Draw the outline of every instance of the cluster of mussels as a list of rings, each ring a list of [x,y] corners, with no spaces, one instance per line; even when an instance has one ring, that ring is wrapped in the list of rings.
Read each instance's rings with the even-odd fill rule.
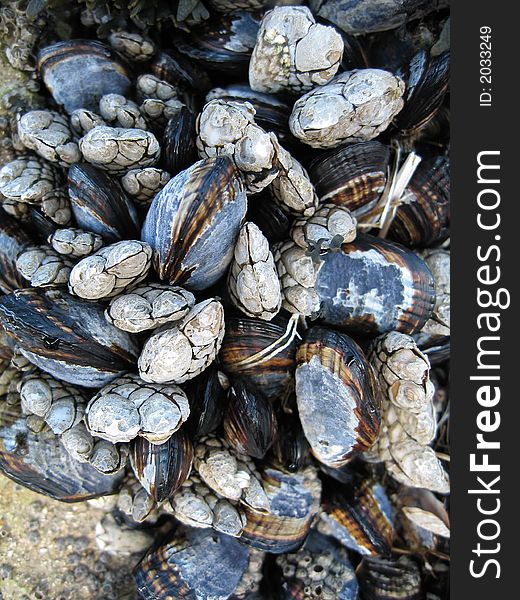
[[[20,484],[68,503],[112,495],[115,520],[129,531],[162,531],[153,548],[135,547],[142,555],[135,569],[136,589],[143,600],[249,598],[441,600],[446,597],[449,526],[447,511],[449,308],[448,26],[443,2],[411,2],[405,14],[400,2],[316,0],[309,7],[244,0],[238,3],[210,0],[210,18],[187,31],[171,25],[160,30],[114,29],[99,41],[86,9],[76,37],[39,46],[35,80],[40,82],[39,106],[15,115],[11,143],[17,156],[0,169],[0,471]]]

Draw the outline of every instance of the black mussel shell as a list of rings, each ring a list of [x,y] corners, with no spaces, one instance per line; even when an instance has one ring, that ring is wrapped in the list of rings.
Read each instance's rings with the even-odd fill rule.
[[[153,200],[142,228],[141,238],[153,248],[153,265],[159,278],[192,290],[207,289],[218,281],[225,273],[232,259],[235,243],[247,209],[247,198],[241,178],[230,157],[225,156],[199,161],[170,180]]]
[[[210,529],[200,529],[179,527],[165,540],[157,545],[149,551],[135,569],[134,577],[141,600],[168,600],[204,598],[224,599],[232,596],[249,564],[249,549],[231,536],[218,534]]]
[[[174,49],[170,49],[156,54],[150,65],[151,72],[157,77],[175,86],[201,93],[206,92],[211,86],[211,82],[206,72],[194,62]]]
[[[180,33],[174,40],[176,49],[209,70],[223,71],[227,76],[235,74],[240,75],[247,75],[249,62],[255,44],[262,14],[240,10],[229,14],[219,15],[197,27],[191,28],[189,34]]]
[[[384,31],[398,27],[410,21],[421,18],[433,12],[449,6],[448,0],[409,0],[405,1],[372,0],[368,1],[364,0],[310,0],[309,5],[315,15],[330,21],[345,32],[356,35]]]
[[[273,451],[280,465],[286,470],[292,473],[296,472],[303,468],[307,463],[309,459],[309,446],[301,425],[296,406],[295,406],[292,413],[290,413],[279,410],[277,419],[278,427],[278,434],[273,447]]]
[[[162,159],[166,170],[173,175],[175,175],[195,162],[197,157],[195,142],[196,137],[195,118],[193,114],[185,105],[176,116],[169,120],[163,134]]]
[[[280,208],[280,203],[276,201],[268,194],[260,193],[249,199],[249,207],[247,219],[255,223],[271,244],[288,239],[292,223],[292,218]]]
[[[226,322],[225,334],[220,352],[220,357],[223,370],[233,378],[240,378],[262,392],[270,401],[274,402],[283,399],[288,389],[292,384],[295,365],[296,339],[290,340],[287,334],[287,328],[277,323],[263,321],[258,319],[238,318],[228,318]]]
[[[361,349],[351,338],[344,334],[321,327],[313,327],[308,330],[304,340],[297,349],[296,394],[300,419],[307,439],[316,458],[325,464],[334,467],[340,467],[348,462],[354,453],[367,450],[376,440],[380,424],[380,390],[372,369]]]
[[[227,406],[223,424],[225,437],[228,441],[238,452],[258,459],[262,459],[275,440],[277,432],[277,424],[275,412],[269,400],[260,392],[244,384],[241,380],[236,380],[229,389]]]
[[[130,335],[107,323],[104,316],[104,306],[78,299],[58,289],[51,289],[41,292],[34,289],[16,291],[0,298],[0,320],[5,331],[18,346],[23,355],[32,363],[60,380],[87,387],[101,387],[123,372],[134,368],[137,360],[138,349]]]
[[[341,245],[341,251],[328,253],[322,256],[315,287],[321,301],[320,318],[326,324],[360,334],[372,334],[395,330],[409,334],[419,331],[431,316],[435,302],[435,284],[433,276],[424,261],[413,252],[400,245],[368,235],[358,236],[354,242]]]
[[[133,204],[127,197],[119,183],[105,172],[85,163],[72,165],[68,172],[69,194],[74,215],[76,221],[81,228],[101,235],[109,242],[113,242],[123,239],[138,239],[139,226],[137,213]]]
[[[443,156],[422,161],[413,176],[404,195],[404,201],[398,208],[389,230],[389,237],[409,247],[418,247],[425,248],[440,243],[448,238],[450,233],[449,229],[450,211],[449,196],[450,192],[449,183],[449,159]]]
[[[18,271],[16,265],[16,260],[20,253],[26,249],[31,245],[31,240],[21,227],[19,223],[12,218],[0,208],[0,291],[6,294],[18,288],[24,287],[27,284]]]
[[[215,365],[211,365],[203,373],[186,383],[184,388],[190,404],[190,415],[185,425],[192,438],[198,438],[209,434],[219,427],[222,421],[226,399],[226,393],[220,382],[218,374],[218,370]]]
[[[426,50],[422,50],[413,57],[407,71],[398,73],[405,79],[407,86],[404,98],[405,103],[403,108],[399,113],[394,121],[394,127],[403,135],[412,135],[424,127],[435,115],[441,106],[449,87],[450,59],[450,52],[446,51],[437,56],[432,56]]]
[[[376,141],[368,141],[348,145],[320,153],[310,164],[308,170],[310,178],[315,187],[321,203],[329,202],[346,207],[358,218],[370,212],[376,205],[385,187],[387,176],[387,169],[390,157],[388,147]]]
[[[152,498],[159,503],[165,501],[182,485],[189,475],[193,459],[193,447],[187,435],[182,428],[176,432],[165,442],[161,444],[154,444],[142,437],[135,438],[130,447],[130,460],[132,468],[136,477]]]
[[[324,494],[324,500],[322,504],[320,531],[335,538],[347,548],[362,554],[389,554],[391,550],[394,534],[392,507],[383,487],[378,482],[368,479],[363,479],[358,476],[348,485],[341,486],[339,490],[335,482],[331,493]]]
[[[38,70],[44,82],[57,104],[63,105],[65,110],[69,113],[79,108],[83,108],[96,112],[99,108],[99,101],[104,94],[115,93],[126,96],[130,90],[132,78],[128,65],[108,46],[98,41],[77,39],[55,43],[40,50],[38,54]]]
[[[366,600],[423,600],[424,596],[422,588],[421,575],[418,565],[410,558],[403,556],[399,558],[365,557],[357,568],[357,576],[363,596]]]
[[[262,484],[270,503],[270,508],[268,512],[262,513],[253,509],[246,505],[243,509],[246,517],[246,522],[240,539],[247,544],[264,551],[275,554],[293,551],[301,546],[309,533],[312,524],[319,510],[321,493],[321,485],[314,471],[309,467],[296,473],[287,473],[271,468],[266,468],[262,476]]]
[[[34,491],[64,502],[76,502],[116,493],[122,482],[123,472],[113,475],[101,474],[89,464],[79,462],[70,456],[61,443],[58,437],[48,430],[36,434],[27,429],[26,416],[21,413],[19,405],[15,406],[2,402],[0,406],[0,471],[15,482]]]
[[[248,102],[253,105],[256,112],[255,117],[255,122],[264,129],[269,132],[274,132],[277,136],[282,144],[294,145],[296,139],[290,134],[289,121],[292,106],[276,95],[259,92],[252,90],[248,84],[231,84],[223,88],[215,88],[209,92],[206,100],[221,99],[242,102]]]

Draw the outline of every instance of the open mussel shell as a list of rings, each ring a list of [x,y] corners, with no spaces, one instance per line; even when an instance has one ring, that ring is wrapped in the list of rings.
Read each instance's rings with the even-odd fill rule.
[[[282,324],[247,318],[228,318],[226,322],[226,330],[220,352],[220,358],[222,365],[222,370],[234,378],[240,378],[262,392],[269,399],[273,402],[282,398],[292,383],[295,366],[296,338],[292,336],[290,330]]]
[[[165,169],[171,174],[175,175],[195,162],[197,157],[195,142],[196,137],[195,118],[193,114],[187,107],[183,106],[177,115],[169,120],[163,134],[162,157]]]
[[[348,462],[353,453],[369,449],[376,439],[380,424],[380,391],[371,366],[358,345],[347,335],[320,327],[312,327],[307,333],[297,352],[296,393],[299,414],[303,429],[315,457],[324,464],[334,467],[340,467]]]
[[[232,596],[249,564],[249,549],[231,536],[219,534],[210,529],[202,529],[178,527],[170,536],[151,549],[137,566],[134,572],[134,577],[139,595],[144,600],[167,600],[204,598],[209,599],[224,600]]]
[[[141,239],[152,246],[154,267],[160,279],[194,290],[206,289],[218,281],[224,274],[232,259],[236,240],[247,209],[246,193],[238,171],[228,156],[201,160],[172,178],[155,198],[151,205],[142,229]]]
[[[26,285],[24,279],[18,271],[16,264],[16,260],[20,253],[31,245],[31,240],[18,223],[7,214],[0,207],[0,292],[8,293]]]
[[[388,234],[390,238],[409,247],[418,247],[425,248],[443,242],[449,237],[450,205],[449,170],[449,160],[445,155],[422,161],[410,182],[394,217]]]
[[[324,323],[353,332],[364,334],[381,333],[392,330],[410,334],[418,332],[431,317],[435,302],[435,284],[433,276],[424,261],[413,252],[395,243],[366,235],[357,237],[355,241],[341,246],[341,251],[328,253],[322,256],[315,287],[321,302],[320,317]]]
[[[151,72],[158,78],[164,80],[173,85],[179,87],[184,90],[193,90],[196,92],[206,92],[211,86],[211,82],[206,72],[192,60],[173,49],[169,49],[161,52],[158,52],[150,65]]]
[[[217,367],[211,364],[205,371],[195,378],[187,382],[184,387],[190,406],[190,417],[185,425],[193,439],[207,435],[217,429],[221,423],[223,417],[226,399],[226,394],[225,390],[222,386],[219,376]]]
[[[356,572],[363,598],[367,600],[423,600],[424,596],[421,581],[421,575],[418,565],[410,558],[403,556],[399,558],[365,557],[360,564]]]
[[[376,141],[369,141],[351,144],[320,153],[311,163],[308,168],[309,176],[315,187],[321,204],[329,202],[346,207],[358,218],[371,211],[377,203],[385,187],[387,176],[387,169],[390,156],[388,147]]]
[[[406,82],[407,86],[404,98],[405,102],[404,107],[397,116],[393,125],[402,135],[412,135],[424,127],[434,117],[441,106],[449,87],[450,63],[450,52],[446,51],[437,56],[432,56],[427,50],[420,50],[412,59],[406,72],[399,73]]]
[[[394,531],[391,505],[383,487],[375,481],[358,477],[351,484],[342,486],[339,490],[336,484],[332,493],[324,495],[318,528],[322,533],[332,536],[347,548],[366,555],[389,554],[392,547]]]
[[[277,433],[277,424],[275,412],[269,400],[260,392],[250,386],[246,386],[243,381],[236,380],[228,390],[228,401],[224,418],[223,426],[226,439],[238,452],[259,459],[263,458],[275,440]]]
[[[109,46],[97,41],[76,39],[56,43],[41,49],[38,55],[38,69],[44,82],[57,104],[62,105],[69,114],[80,107],[97,113],[101,97],[109,93],[115,93],[126,96],[130,89],[132,83],[129,68],[123,61]]]
[[[280,555],[276,559],[276,564],[279,570],[275,575],[280,590],[275,597],[285,600],[306,600],[313,599],[358,600],[358,585],[354,569],[348,557],[347,552],[331,539],[314,530],[309,535],[303,547],[296,553]]]
[[[122,481],[123,474],[110,475],[99,474],[90,464],[73,459],[61,443],[59,437],[47,429],[37,434],[27,429],[26,416],[21,413],[20,405],[15,406],[2,402],[0,406],[0,471],[15,482],[34,491],[61,501],[70,502],[82,501],[101,496],[113,494],[118,490]]]
[[[19,347],[21,352],[29,361],[58,379],[84,387],[101,387],[123,372],[135,367],[138,351],[135,343],[130,335],[105,322],[103,307],[95,303],[79,300],[58,289],[51,289],[41,292],[31,289],[16,291],[0,298],[0,319],[6,332]]]
[[[277,554],[294,550],[301,546],[308,534],[319,509],[321,493],[321,484],[314,469],[309,467],[298,472],[290,474],[271,468],[266,468],[262,476],[262,485],[270,503],[270,508],[268,512],[259,512],[246,505],[244,509],[246,520],[241,539],[245,543],[267,552]]]
[[[136,477],[152,498],[159,503],[166,500],[182,485],[189,475],[193,459],[193,447],[185,431],[181,429],[173,434],[167,441],[161,444],[154,444],[142,437],[135,438],[130,447],[130,460],[132,468]]]
[[[99,234],[108,242],[114,242],[124,239],[134,239],[138,237],[139,226],[137,214],[134,205],[127,197],[119,183],[105,172],[90,165],[84,163],[73,165],[68,172],[69,194],[73,211],[77,224],[85,230]]]
[[[261,15],[257,13],[238,10],[232,13],[218,15],[196,27],[191,28],[189,34],[179,34],[174,41],[176,49],[209,70],[223,71],[227,76],[234,75],[247,75],[249,62],[256,41]]]

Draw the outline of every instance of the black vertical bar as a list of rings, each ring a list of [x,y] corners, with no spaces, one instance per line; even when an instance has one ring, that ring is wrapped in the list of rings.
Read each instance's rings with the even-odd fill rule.
[[[513,286],[520,276],[519,255],[520,152],[517,147],[519,102],[517,61],[519,33],[510,3],[475,0],[468,2],[457,0],[452,4],[452,68],[451,79],[452,137],[451,156],[452,174],[452,367],[450,435],[452,492],[451,500],[452,546],[451,597],[456,600],[520,598],[517,582],[520,571],[518,560],[520,455],[520,424],[518,407],[520,403],[520,361],[514,343],[518,333],[517,301]],[[475,454],[475,462],[482,464],[486,453],[490,464],[499,466],[500,471],[477,472],[471,470],[471,454]],[[484,404],[487,385],[491,386],[490,404],[500,387],[500,401],[493,407],[480,405],[478,399],[479,389]],[[500,354],[482,355],[480,360],[499,369],[478,368],[478,339],[485,350],[499,350]],[[477,436],[480,432],[485,442],[500,442],[500,449],[477,449]],[[482,163],[499,165],[499,169],[483,169],[480,177],[488,182],[478,182],[479,155]],[[492,206],[494,197],[499,204],[495,209],[479,208],[479,192],[482,205]],[[491,65],[483,61],[487,59],[487,43],[491,43]],[[504,306],[483,307],[489,298]],[[491,227],[499,216],[501,222],[496,228],[487,230],[478,224]],[[494,431],[482,432],[478,426],[494,430],[499,418],[500,426]],[[478,280],[493,281],[498,275],[497,266],[500,270],[500,280],[493,284]],[[499,289],[510,291],[512,304],[506,308],[508,293]],[[480,315],[492,313],[497,316],[485,318]],[[478,288],[491,294],[481,292],[479,305]],[[486,27],[491,29],[486,43]],[[495,515],[481,513],[497,510]],[[484,483],[491,489],[485,494]],[[483,336],[499,338],[482,340]],[[476,381],[472,376],[484,377]]]

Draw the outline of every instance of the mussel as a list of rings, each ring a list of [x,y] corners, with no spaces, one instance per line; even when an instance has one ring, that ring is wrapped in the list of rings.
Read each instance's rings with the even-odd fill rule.
[[[362,479],[358,476],[352,479],[349,485],[342,485],[340,491],[332,491],[324,496],[318,529],[324,534],[333,536],[344,546],[361,554],[378,555],[390,554],[394,535],[392,508],[384,489],[378,482],[368,479]]]
[[[409,333],[414,333],[420,330],[431,316],[435,301],[435,285],[433,277],[427,266],[416,254],[400,245],[367,235],[357,237],[354,242],[341,245],[341,252],[330,252],[323,256],[316,279],[315,288],[321,300],[320,316],[324,323],[358,333],[380,333],[393,330]]]
[[[176,49],[190,58],[195,60],[209,70],[223,71],[227,75],[233,74],[246,75],[250,58],[259,28],[260,14],[248,11],[239,10],[228,14],[216,16],[198,27],[190,29],[189,35],[181,33],[174,39]]]
[[[358,345],[346,335],[320,327],[313,327],[308,331],[304,341],[297,350],[296,393],[299,414],[304,431],[313,453],[317,459],[329,466],[339,467],[347,463],[354,453],[368,449],[374,442],[378,433],[380,422],[380,391],[371,367]]]
[[[200,529],[179,527],[170,536],[148,552],[136,568],[134,576],[138,592],[143,600],[170,600],[204,598],[222,600],[230,597],[236,589],[249,564],[249,549],[230,536],[217,534],[210,529]]]
[[[367,600],[416,600],[420,600],[424,598],[419,567],[412,559],[405,556],[397,558],[365,557],[356,571],[363,596]]]
[[[377,141],[366,141],[339,147],[322,153],[312,161],[309,167],[309,175],[316,188],[321,204],[328,202],[348,207],[357,219],[370,212],[377,203],[385,187],[390,154],[388,147]]]
[[[291,384],[295,365],[296,340],[295,336],[294,323],[290,322],[285,326],[280,323],[267,322],[255,319],[237,318],[226,319],[226,331],[221,348],[220,355],[223,370],[234,378],[239,377],[259,390],[272,401],[276,401],[282,398]]]
[[[247,202],[243,184],[236,168],[228,157],[201,160],[174,177],[154,199],[147,215],[142,231],[142,239],[150,244],[154,251],[153,264],[160,279],[195,290],[207,289],[221,278],[232,259],[234,246],[247,208]]]
[[[223,424],[225,436],[229,443],[239,452],[258,459],[263,458],[275,439],[277,432],[277,425],[275,412],[269,400],[260,392],[238,380],[229,387],[227,406]]]
[[[31,244],[31,240],[18,223],[7,214],[0,207],[0,292],[8,293],[18,288],[25,287],[24,279],[18,271],[16,265],[16,260],[21,252],[28,248]]]
[[[192,89],[198,92],[206,92],[211,86],[210,80],[204,69],[188,58],[172,48],[161,52],[157,53],[150,65],[151,71],[155,76],[183,89]]]
[[[114,378],[123,371],[133,369],[137,359],[137,346],[128,334],[107,323],[104,317],[103,307],[96,304],[76,299],[64,292],[57,289],[50,289],[41,293],[33,289],[16,291],[0,298],[0,317],[5,331],[18,345],[21,353],[32,363],[60,380],[87,387],[100,387]]]
[[[101,474],[86,462],[79,462],[71,457],[55,434],[48,429],[36,434],[28,430],[25,417],[21,412],[19,404],[15,406],[2,402],[0,406],[0,471],[15,482],[37,492],[65,502],[75,502],[115,493],[121,485],[123,474],[109,475]]]
[[[225,391],[221,383],[218,371],[215,365],[209,365],[211,366],[198,376],[186,383],[185,389],[190,405],[190,416],[186,424],[186,426],[193,438],[201,437],[213,432],[220,424],[222,420],[225,404]]]
[[[183,106],[177,115],[169,120],[163,134],[163,155],[162,159],[168,172],[174,175],[187,168],[196,161],[196,153],[195,140],[196,136],[195,123],[195,118],[192,113],[188,108]]]
[[[182,485],[190,473],[193,457],[193,447],[183,428],[172,435],[166,442],[159,444],[154,444],[142,437],[136,438],[132,443],[130,449],[130,459],[132,468],[136,477],[154,500],[159,503],[164,501],[174,494],[177,489]]]
[[[308,534],[319,507],[321,492],[321,484],[313,467],[308,467],[298,472],[290,474],[271,468],[265,469],[262,478],[262,484],[270,503],[270,511],[262,513],[246,506],[245,513],[247,520],[241,538],[245,543],[267,552],[277,554],[294,550],[301,546]]]
[[[56,43],[41,49],[38,55],[38,68],[42,78],[57,104],[63,105],[66,111],[70,113],[76,109],[83,108],[97,113],[99,101],[103,95],[110,93],[117,93],[125,96],[131,87],[131,75],[128,67],[123,61],[111,48],[100,42],[91,40],[80,40],[76,39]]]
[[[389,229],[389,237],[409,247],[416,247],[425,248],[445,241],[449,236],[450,207],[449,202],[449,161],[447,157],[442,156],[422,161],[413,176],[406,190]]]
[[[134,205],[128,198],[117,181],[102,170],[84,163],[71,166],[68,172],[69,193],[73,212],[78,225],[84,229],[99,234],[108,242],[113,242],[126,238],[135,239],[138,235],[138,218]]]

